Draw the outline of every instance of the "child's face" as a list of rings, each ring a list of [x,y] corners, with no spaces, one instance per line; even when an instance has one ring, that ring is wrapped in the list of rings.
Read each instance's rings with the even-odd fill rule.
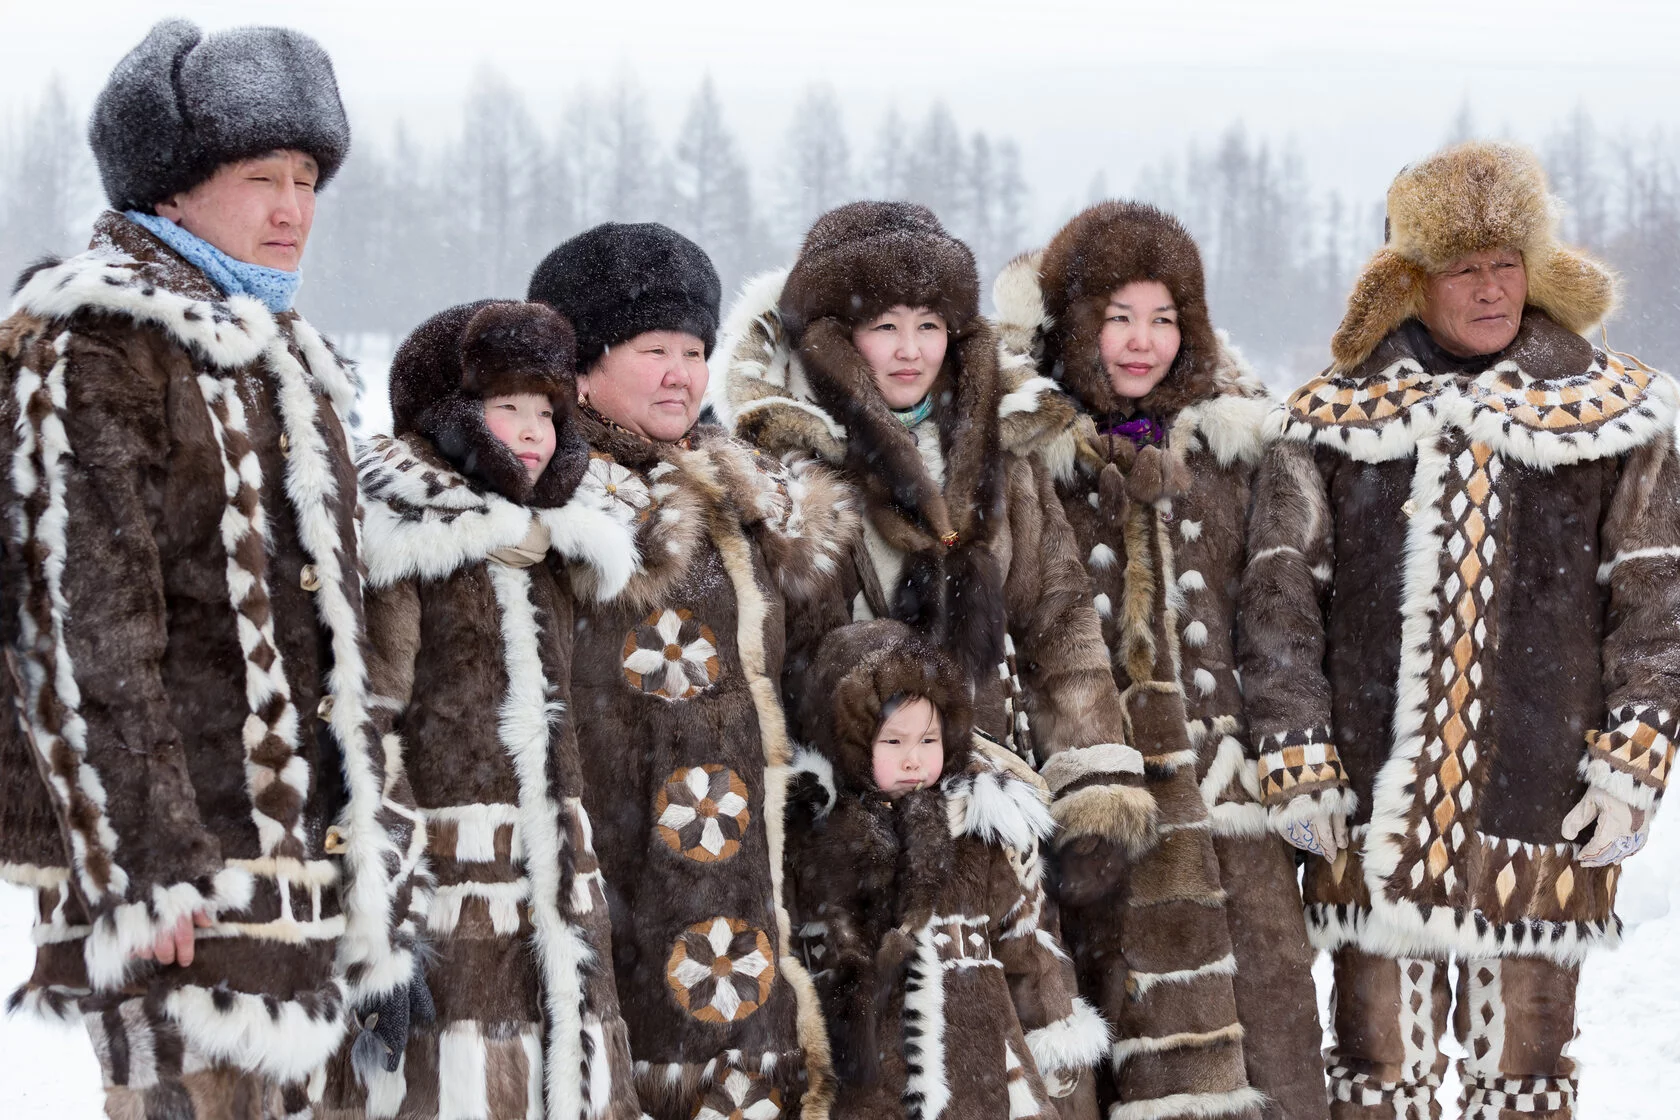
[[[897,799],[907,793],[930,786],[940,778],[943,759],[942,724],[940,713],[928,699],[918,697],[905,701],[882,724],[873,742],[873,772],[877,787],[890,798]]]
[[[551,400],[545,394],[521,393],[487,397],[483,403],[485,419],[492,434],[512,451],[526,468],[533,482],[539,479],[555,452],[557,441]]]

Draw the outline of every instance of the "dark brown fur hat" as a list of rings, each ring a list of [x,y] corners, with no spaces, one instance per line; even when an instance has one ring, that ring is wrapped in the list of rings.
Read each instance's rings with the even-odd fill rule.
[[[967,246],[946,232],[933,212],[924,206],[905,202],[861,201],[841,206],[821,216],[813,225],[786,280],[778,307],[785,326],[796,338],[810,322],[829,316],[851,326],[871,319],[894,306],[928,307],[942,315],[953,335],[959,334],[979,312],[979,282],[974,256]]]
[[[873,788],[873,742],[886,703],[896,697],[926,696],[941,713],[945,774],[954,773],[967,763],[973,728],[972,689],[956,661],[916,634],[908,625],[894,620],[882,619],[846,625],[831,632],[821,643],[802,696],[803,725],[813,732],[812,748],[832,763],[839,789],[857,791]]]
[[[1513,144],[1472,141],[1445,148],[1419,163],[1402,169],[1387,195],[1387,244],[1371,258],[1351,293],[1346,313],[1330,345],[1337,369],[1348,371],[1362,363],[1388,334],[1423,311],[1429,275],[1464,255],[1489,249],[1514,248],[1522,253],[1528,282],[1527,305],[1538,308],[1569,331],[1584,332],[1610,314],[1615,300],[1615,279],[1608,269],[1586,254],[1558,243],[1556,235],[1558,205],[1550,194],[1543,167],[1532,150]]]
[[[1213,395],[1218,346],[1208,311],[1202,260],[1194,239],[1177,219],[1148,204],[1110,200],[1085,209],[1058,232],[1042,254],[1040,281],[1045,308],[1053,323],[1045,337],[1044,368],[1087,408],[1101,415],[1116,412],[1125,402],[1115,392],[1099,357],[1098,340],[1111,294],[1133,281],[1158,281],[1166,286],[1177,308],[1181,341],[1178,355],[1166,378],[1135,406],[1154,416],[1170,415],[1193,402]]]
[[[475,481],[516,502],[545,506],[564,504],[587,465],[588,447],[571,420],[575,404],[575,341],[571,326],[562,315],[542,304],[491,300],[451,307],[422,323],[398,348],[389,374],[394,435],[416,434],[431,442],[447,461]],[[490,432],[482,410],[487,397],[527,392],[547,395],[553,403],[558,448],[540,480],[533,484],[518,457]]]

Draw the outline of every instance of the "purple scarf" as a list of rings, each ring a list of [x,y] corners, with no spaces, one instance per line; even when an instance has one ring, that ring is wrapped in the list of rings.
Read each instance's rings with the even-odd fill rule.
[[[1156,420],[1148,416],[1138,416],[1131,419],[1106,425],[1101,428],[1102,435],[1126,437],[1137,447],[1156,446],[1162,443],[1166,436],[1166,431]]]

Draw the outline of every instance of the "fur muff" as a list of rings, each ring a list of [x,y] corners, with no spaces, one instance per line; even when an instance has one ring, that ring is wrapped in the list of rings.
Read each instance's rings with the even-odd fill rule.
[[[867,322],[894,306],[925,307],[943,316],[952,333],[960,336],[979,313],[978,279],[973,254],[965,244],[948,234],[930,209],[914,203],[869,201],[844,205],[820,216],[808,234],[783,287],[779,308],[783,321],[796,334],[822,318],[832,318],[848,326]]]
[[[390,367],[390,393],[395,434],[415,434],[424,438],[457,469],[515,503],[544,507],[562,506],[570,497],[588,464],[588,447],[572,422],[576,407],[573,330],[564,318],[545,304],[508,301],[482,301],[451,308],[428,319],[400,344]],[[551,398],[558,445],[542,476],[534,482],[516,454],[492,434],[484,417],[484,401],[491,396],[530,392]]]
[[[826,1117],[832,1089],[826,1033],[806,971],[791,951],[782,894],[783,821],[790,748],[780,696],[788,630],[820,618],[841,577],[840,561],[857,531],[857,507],[826,468],[809,464],[796,471],[703,425],[690,434],[687,448],[648,443],[584,414],[578,418],[593,452],[581,489],[634,531],[640,565],[621,593],[579,603],[571,677],[586,804],[595,832],[613,924],[613,954],[641,1107],[656,1120],[688,1120],[703,1109],[808,1118]]]
[[[823,642],[805,698],[818,738],[794,763],[799,777],[789,823],[789,896],[797,943],[813,974],[828,1022],[840,1084],[835,1117],[1094,1118],[1098,1113],[1089,1070],[1107,1054],[1108,1027],[1073,991],[1071,970],[1057,943],[1055,912],[1045,898],[1038,848],[1054,829],[1041,785],[1001,764],[967,732],[966,683],[962,669],[899,622],[878,620],[842,628]],[[868,754],[885,703],[913,692],[950,708],[944,723],[945,767],[937,786],[888,801],[874,785]]]
[[[1203,267],[1198,245],[1177,219],[1152,206],[1138,202],[1106,201],[1082,211],[1053,237],[1039,258],[1040,301],[1049,325],[1041,333],[1041,369],[1067,389],[1087,410],[1104,417],[1129,406],[1151,416],[1170,417],[1188,404],[1212,397],[1220,352],[1207,308]],[[1166,287],[1177,310],[1181,340],[1178,354],[1166,377],[1143,399],[1123,402],[1115,392],[1098,353],[1098,337],[1106,318],[1109,297],[1134,281],[1158,281]]]
[[[620,224],[608,222],[577,235],[550,252],[533,272],[527,298],[553,306],[569,319],[576,331],[578,367],[586,372],[609,347],[650,331],[663,330],[690,334],[703,340],[708,358],[716,342],[721,286],[715,267],[697,243],[659,223]]]
[[[1262,754],[1261,795],[1272,803],[1346,786],[1357,798],[1354,849],[1333,867],[1308,864],[1309,922],[1320,947],[1355,946],[1382,956],[1544,956],[1567,966],[1620,932],[1613,906],[1618,867],[1584,867],[1559,825],[1590,783],[1642,810],[1656,807],[1672,757],[1680,652],[1672,621],[1680,607],[1680,469],[1673,430],[1680,393],[1667,376],[1605,354],[1531,305],[1511,346],[1474,369],[1442,358],[1418,323],[1393,330],[1360,365],[1344,374],[1333,369],[1299,389],[1272,421],[1279,436],[1260,475],[1244,589],[1244,674]]]
[[[439,1011],[435,1024],[413,1028],[401,1070],[353,1073],[349,1048],[330,1069],[326,1105],[347,1115],[418,1120],[452,1112],[447,1102],[482,1102],[482,1115],[630,1119],[641,1116],[614,979],[608,909],[583,793],[570,684],[577,593],[562,566],[539,556],[506,556],[537,520],[547,532],[553,559],[592,570],[592,586],[621,589],[637,560],[632,530],[588,493],[565,493],[563,506],[538,510],[473,486],[417,434],[372,440],[358,457],[366,514],[364,544],[369,572],[369,639],[379,732],[399,748],[428,834],[427,862],[438,880],[426,917],[430,948],[426,977]],[[481,325],[520,333],[500,350],[542,360],[556,341],[540,325],[559,316],[541,307],[536,330],[522,327],[532,305],[492,304],[471,316],[463,350],[470,368],[483,354]]]
[[[1101,435],[1088,409],[1071,425],[1073,448],[1055,467],[1056,491],[1080,545],[1131,719],[1128,739],[1144,753],[1164,835],[1161,847],[1138,857],[1128,906],[1110,909],[1099,891],[1106,860],[1067,850],[1061,860],[1067,936],[1091,983],[1129,994],[1104,1005],[1127,1039],[1118,1050],[1115,1086],[1123,1116],[1253,1114],[1307,1118],[1327,1116],[1309,945],[1291,849],[1273,832],[1259,797],[1256,755],[1244,723],[1242,690],[1235,670],[1236,586],[1245,560],[1245,531],[1252,481],[1264,451],[1263,421],[1276,404],[1224,336],[1208,329],[1215,348],[1208,372],[1178,386],[1197,386],[1192,396],[1175,398],[1164,447],[1139,450],[1127,438]],[[1008,264],[995,283],[1000,333],[1017,353],[1049,361],[1045,335],[1061,326],[1048,315],[1038,253]],[[1170,220],[1130,226],[1125,277],[1162,277],[1183,254],[1184,231]],[[1128,964],[1119,975],[1104,975],[1103,958]],[[1181,309],[1200,300],[1199,287],[1187,299],[1173,291]],[[1126,215],[1129,204],[1111,204],[1111,214]],[[1105,301],[1112,275],[1097,288]]]
[[[133,1026],[169,1024],[194,1054],[291,1085],[305,1081],[341,1041],[350,1004],[408,987],[427,880],[418,870],[425,839],[401,765],[372,727],[355,477],[344,434],[355,382],[321,337],[296,316],[275,317],[250,298],[224,299],[204,276],[119,214],[100,218],[91,251],[31,276],[4,331],[4,501],[9,529],[0,551],[1,628],[10,669],[0,689],[23,718],[0,727],[7,758],[32,757],[31,765],[5,767],[5,800],[32,807],[6,815],[0,861],[43,900],[37,971],[21,1001],[106,1014],[114,993],[145,993]],[[195,910],[214,922],[189,968],[156,969],[132,955]],[[48,837],[11,831],[51,821]]]
[[[841,468],[845,481],[863,495],[864,533],[828,618],[898,618],[959,660],[974,686],[976,726],[1023,755],[1043,759],[1066,752],[1054,811],[1060,824],[1098,831],[1129,848],[1147,847],[1153,834],[1153,803],[1141,790],[1141,756],[1117,740],[1122,714],[1083,571],[1046,469],[1033,455],[1034,448],[1072,446],[1058,418],[1073,416],[1066,397],[1022,360],[1000,356],[991,328],[979,319],[949,352],[947,368],[934,388],[946,406],[911,432],[891,416],[845,326],[826,318],[797,336],[781,318],[782,273],[754,279],[733,310],[715,368],[713,404],[743,438],[789,461],[816,460]],[[954,548],[931,529],[947,525],[957,531]]]
[[[1581,251],[1557,242],[1558,203],[1550,194],[1543,167],[1534,152],[1514,144],[1474,141],[1445,148],[1419,163],[1401,170],[1387,195],[1387,244],[1374,255],[1350,295],[1347,312],[1330,345],[1337,369],[1346,372],[1361,364],[1394,329],[1422,312],[1429,275],[1466,254],[1508,247],[1523,254],[1528,283],[1527,303],[1570,331],[1582,334],[1610,314],[1615,301],[1615,282],[1610,270]]]
[[[300,150],[315,158],[319,171],[317,190],[331,181],[350,149],[350,130],[329,56],[314,39],[288,28],[239,28],[206,35],[190,21],[170,19],[155,24],[144,40],[118,63],[96,101],[88,135],[108,199],[114,209],[150,211],[154,205],[207,180],[220,166],[282,149]]]

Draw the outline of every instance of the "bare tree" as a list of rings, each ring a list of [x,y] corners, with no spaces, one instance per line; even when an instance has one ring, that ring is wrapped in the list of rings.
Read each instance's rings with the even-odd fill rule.
[[[92,162],[83,137],[81,118],[72,110],[61,77],[54,75],[38,103],[4,146],[0,177],[0,273],[8,277],[33,258],[48,254],[64,254],[85,245],[88,224],[99,200]]]
[[[693,99],[675,148],[673,166],[674,226],[708,248],[727,292],[733,289],[756,262],[759,248],[748,169],[740,156],[734,136],[727,127],[713,81],[708,75]]]
[[[838,99],[831,85],[808,86],[795,108],[783,142],[784,153],[777,165],[781,224],[788,243],[797,244],[817,217],[851,198],[852,180],[849,145],[844,129]]]

